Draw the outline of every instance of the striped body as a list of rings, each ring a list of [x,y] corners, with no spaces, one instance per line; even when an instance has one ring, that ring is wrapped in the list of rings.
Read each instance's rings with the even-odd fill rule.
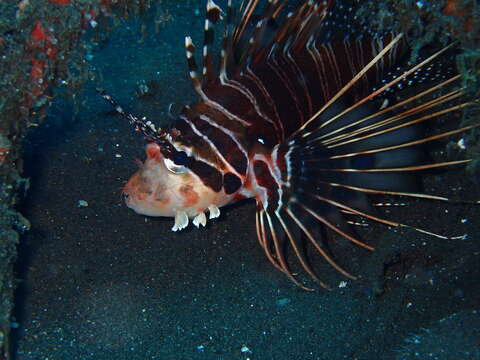
[[[416,171],[463,163],[469,160],[430,163],[422,147],[424,143],[468,130],[476,125],[428,136],[422,131],[422,123],[472,104],[462,101],[463,89],[451,89],[460,77],[438,59],[449,47],[442,49],[410,68],[401,67],[407,47],[402,35],[386,34],[377,37],[369,34],[348,37],[329,36],[335,12],[334,1],[306,1],[290,14],[282,14],[286,1],[269,0],[257,15],[259,0],[251,0],[245,3],[236,17],[230,0],[227,11],[226,24],[217,70],[210,50],[213,40],[213,26],[220,18],[220,8],[208,0],[203,51],[203,67],[200,76],[195,59],[195,48],[190,38],[185,41],[189,73],[200,101],[185,107],[171,130],[156,129],[151,123],[125,113],[108,95],[104,95],[148,140],[146,161],[123,188],[127,205],[140,214],[175,217],[174,231],[185,228],[191,218],[197,227],[206,224],[206,212],[212,218],[219,216],[219,208],[243,198],[255,198],[257,203],[257,233],[259,242],[269,260],[299,286],[306,288],[293,274],[283,251],[288,246],[302,268],[323,286],[302,250],[303,239],[335,268],[349,278],[355,278],[335,262],[323,246],[322,228],[367,249],[373,248],[363,242],[352,226],[360,219],[372,221],[399,228],[409,226],[379,217],[371,201],[369,195],[389,195],[448,200],[444,197],[422,194],[416,187]],[[426,80],[437,80],[434,84],[421,92],[412,90],[408,95],[399,95],[398,89],[415,85]],[[448,92],[444,95],[434,95],[438,89]],[[442,236],[416,228],[412,229],[436,236]],[[341,6],[343,12],[350,13],[349,6]]]

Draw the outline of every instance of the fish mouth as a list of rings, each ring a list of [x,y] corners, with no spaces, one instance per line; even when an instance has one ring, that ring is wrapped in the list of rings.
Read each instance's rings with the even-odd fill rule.
[[[133,199],[130,193],[125,191],[123,191],[121,196],[123,201],[127,207],[132,209],[135,210],[133,205],[132,202]]]

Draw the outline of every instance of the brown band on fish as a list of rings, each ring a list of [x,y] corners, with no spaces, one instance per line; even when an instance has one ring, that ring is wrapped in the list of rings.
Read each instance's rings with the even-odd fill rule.
[[[189,157],[188,165],[187,163],[188,168],[200,178],[203,183],[211,189],[216,192],[220,192],[222,188],[223,184],[223,176],[221,172],[214,167],[202,161],[197,160]]]
[[[182,145],[192,150],[197,158],[204,161],[216,166],[221,170],[225,169],[226,166],[218,155],[216,149],[212,148],[210,142],[203,137],[193,131],[191,122],[187,118],[180,116],[177,120],[175,124],[176,130],[180,131],[180,135],[176,138]]]
[[[224,175],[223,184],[226,194],[232,194],[239,190],[242,184],[242,182],[240,178],[236,175],[232,173],[227,173]]]
[[[255,160],[253,166],[253,168],[256,181],[258,185],[265,189],[268,195],[268,206],[277,204],[278,200],[278,194],[279,186],[277,182],[272,175],[269,168],[267,163],[260,160]],[[265,203],[264,206],[267,206]]]
[[[208,121],[208,117],[202,115],[202,116],[196,118],[194,122],[200,132],[209,139],[214,144],[216,148],[223,157],[239,174],[244,175],[246,174],[248,164],[248,160],[245,154],[241,150],[236,142],[230,136],[220,129],[212,125]]]

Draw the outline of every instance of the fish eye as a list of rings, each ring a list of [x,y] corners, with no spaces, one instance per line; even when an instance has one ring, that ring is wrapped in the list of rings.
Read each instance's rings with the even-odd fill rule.
[[[185,151],[179,151],[175,153],[173,157],[173,162],[177,165],[185,166],[186,165],[188,160],[188,156]]]
[[[167,169],[171,172],[175,174],[180,174],[185,173],[189,170],[184,166],[175,164],[171,159],[165,158],[164,159],[164,163]]]

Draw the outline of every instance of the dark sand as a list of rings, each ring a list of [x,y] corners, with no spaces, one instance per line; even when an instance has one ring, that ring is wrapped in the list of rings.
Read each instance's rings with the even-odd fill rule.
[[[132,21],[114,33],[104,49],[94,53],[93,66],[103,69],[103,83],[91,84],[85,95],[85,104],[75,121],[70,121],[71,111],[67,106],[53,106],[47,122],[30,137],[27,143],[26,166],[32,185],[23,211],[32,223],[32,231],[23,238],[18,268],[21,284],[18,293],[17,360],[116,359],[395,359],[409,337],[431,327],[443,318],[460,311],[480,308],[479,262],[480,250],[480,209],[474,206],[410,201],[408,207],[390,210],[389,217],[444,234],[468,234],[467,240],[443,240],[412,232],[398,233],[375,226],[368,231],[368,241],[379,248],[374,254],[347,246],[336,252],[337,260],[355,274],[364,275],[359,281],[351,281],[321,265],[319,272],[332,287],[332,291],[305,292],[297,288],[271,266],[257,243],[255,229],[255,205],[250,202],[222,211],[222,216],[203,229],[191,228],[176,234],[170,231],[174,219],[153,219],[137,215],[123,204],[119,190],[136,168],[134,158],[143,158],[143,142],[121,118],[105,114],[110,110],[91,88],[102,86],[138,115],[159,113],[164,120],[168,102],[184,102],[185,94],[192,94],[185,71],[183,43],[184,29],[195,28],[195,38],[200,38],[204,19],[194,16],[195,23],[189,27],[186,10],[172,9],[175,21],[166,24],[157,37],[151,36],[142,44],[138,44],[138,23]],[[453,194],[469,199],[480,199],[480,194],[461,168],[456,171],[432,175],[426,183],[428,193]],[[154,99],[133,101],[133,85],[142,80],[157,79],[161,87]],[[88,202],[88,207],[78,207],[79,199]],[[337,287],[345,279],[346,288]]]

